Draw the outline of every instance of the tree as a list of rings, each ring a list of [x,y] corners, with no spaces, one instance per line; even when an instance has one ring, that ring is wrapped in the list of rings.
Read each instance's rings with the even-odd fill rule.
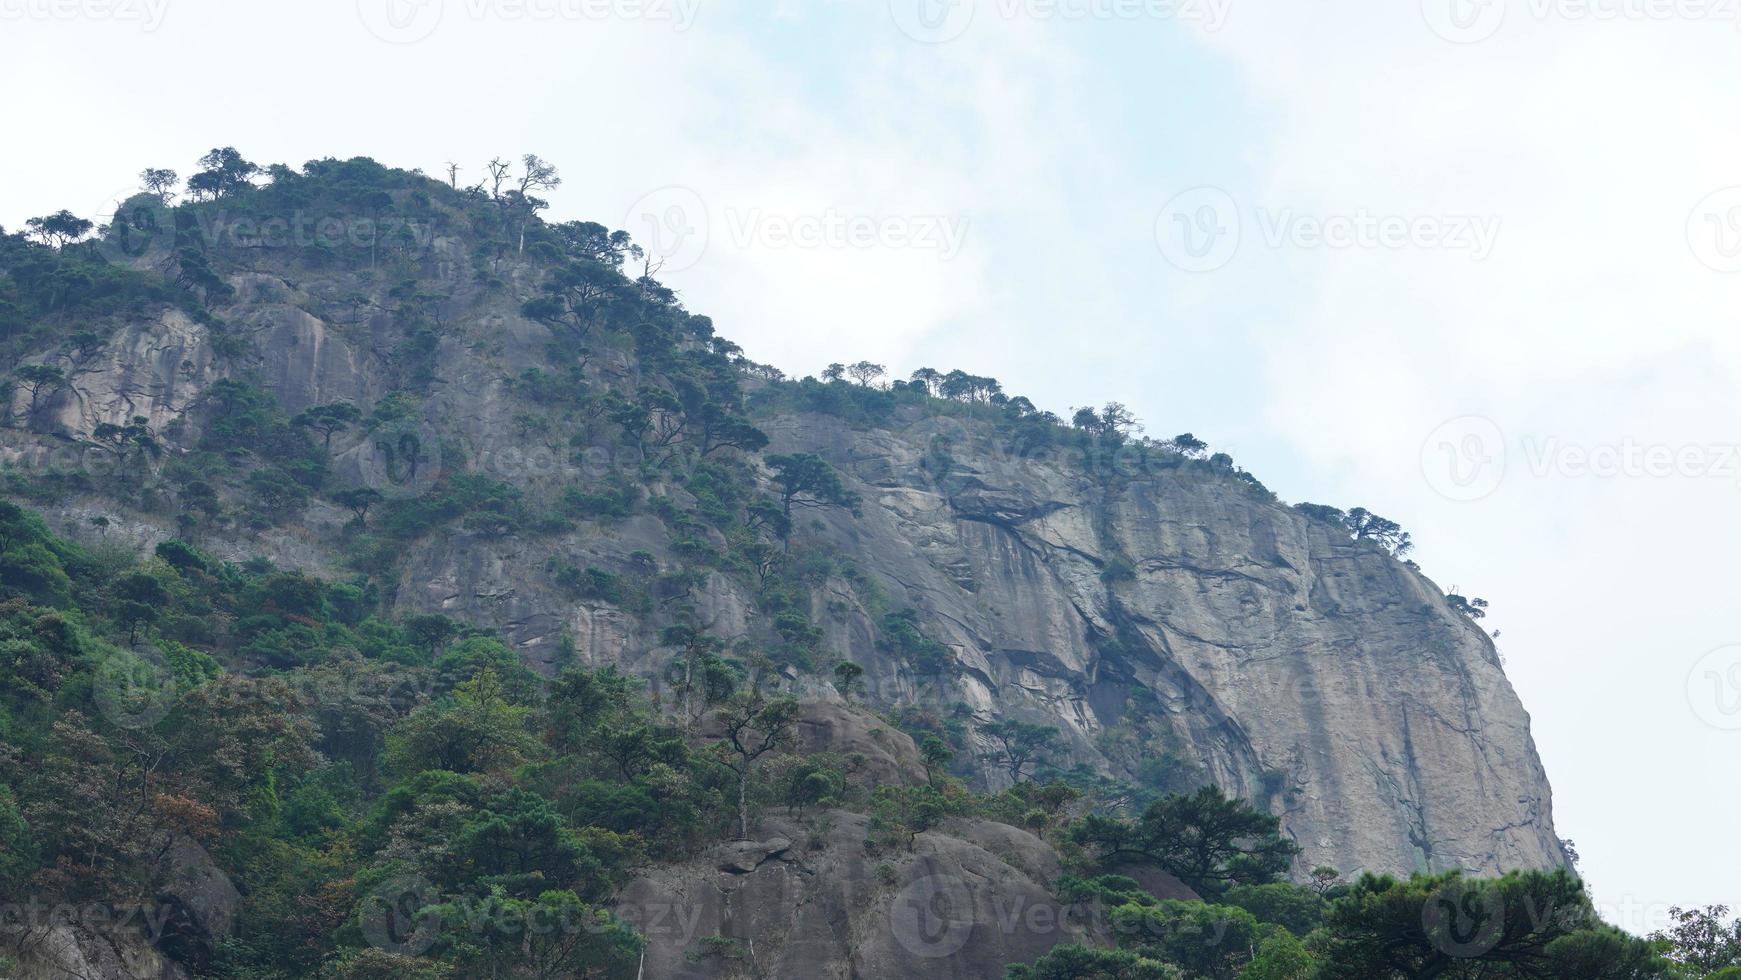
[[[1008,720],[980,726],[980,732],[996,744],[993,750],[983,754],[982,758],[996,763],[1008,772],[1013,783],[1022,782],[1027,769],[1054,745],[1059,733],[1057,728],[1027,723],[1015,720]]]
[[[534,154],[526,154],[522,156],[523,172],[518,184],[519,193],[526,194],[536,190],[550,190],[559,187],[563,183],[556,167]]]
[[[1318,963],[1303,944],[1291,933],[1277,930],[1270,933],[1257,946],[1255,954],[1239,975],[1239,980],[1307,980],[1313,976]]]
[[[497,773],[509,770],[534,755],[535,743],[526,727],[530,710],[511,703],[494,668],[485,668],[471,679],[460,684],[447,701],[420,707],[407,716],[387,738],[388,767],[405,777],[426,770],[444,770],[459,773]]]
[[[1110,400],[1103,408],[1100,414],[1101,425],[1104,433],[1124,436],[1141,430],[1141,425],[1135,415],[1122,403]]]
[[[860,495],[846,489],[835,469],[818,456],[806,453],[766,456],[766,463],[775,470],[774,480],[779,490],[783,514],[789,518],[794,505],[812,507],[839,506],[857,514],[860,503]]]
[[[91,221],[77,217],[67,210],[63,209],[47,216],[31,218],[26,221],[26,226],[30,233],[35,235],[48,245],[59,248],[72,243],[90,232],[94,226]]]
[[[129,647],[136,646],[139,625],[155,621],[171,600],[170,593],[156,577],[142,572],[133,572],[124,576],[116,583],[114,613],[116,618],[127,631],[127,640]]]
[[[427,913],[445,924],[444,934],[459,938],[450,955],[467,977],[526,977],[535,980],[627,976],[634,975],[644,942],[631,927],[617,920],[605,910],[587,904],[571,890],[547,890],[532,898],[512,898],[498,891],[479,901],[450,902],[429,906]],[[401,976],[408,967],[398,966],[392,976]],[[426,962],[415,958],[411,964]]]
[[[1125,904],[1112,910],[1112,926],[1116,935],[1134,937],[1138,951],[1183,969],[1188,977],[1204,980],[1234,980],[1251,957],[1260,930],[1254,916],[1240,908],[1195,901],[1164,900],[1151,905]]]
[[[1341,872],[1336,868],[1325,865],[1320,865],[1312,869],[1310,874],[1311,878],[1309,886],[1320,898],[1325,897],[1329,891],[1343,883]]]
[[[845,700],[850,701],[854,685],[861,678],[865,672],[863,667],[849,660],[843,660],[835,665],[834,672],[836,680],[836,686]]]
[[[929,734],[920,742],[919,749],[920,759],[926,770],[928,784],[935,785],[937,780],[937,773],[941,771],[946,772],[955,752],[942,738],[935,734]]]
[[[546,202],[532,195],[533,190],[550,190],[559,187],[562,181],[555,167],[533,154],[526,154],[521,158],[524,168],[516,190],[509,193],[507,200],[518,219],[518,251],[524,253],[526,228],[534,214],[548,206]]]
[[[1741,918],[1726,923],[1730,910],[1727,906],[1714,905],[1690,909],[1674,906],[1668,910],[1672,925],[1651,935],[1652,940],[1664,945],[1667,957],[1701,976],[1731,967],[1741,967]]]
[[[1151,803],[1135,823],[1092,814],[1070,829],[1071,839],[1089,850],[1105,865],[1132,862],[1161,867],[1204,895],[1216,895],[1232,884],[1246,883],[1259,884],[1275,880],[1287,870],[1299,847],[1279,833],[1280,821],[1275,816],[1252,809],[1242,801],[1225,797],[1219,788],[1211,785],[1189,795],[1168,795]]]
[[[1013,965],[1007,968],[1004,980],[1183,980],[1184,975],[1175,966],[1126,950],[1112,950],[1074,944],[1056,946],[1031,965]]]
[[[758,452],[768,445],[768,436],[747,419],[729,412],[713,402],[706,402],[697,413],[700,429],[701,455],[706,456],[720,449],[730,447],[751,453]]]
[[[160,454],[161,448],[148,427],[148,417],[135,415],[125,426],[102,421],[92,428],[92,438],[113,452],[119,461],[124,463],[132,451],[136,450],[147,456],[154,457]]]
[[[1622,936],[1599,922],[1580,881],[1562,869],[1551,872],[1513,872],[1497,879],[1465,878],[1456,872],[1416,876],[1406,881],[1366,874],[1328,908],[1323,929],[1313,941],[1324,961],[1318,975],[1328,980],[1365,980],[1372,977],[1577,977],[1586,980],[1633,980],[1666,976],[1667,964],[1653,954],[1645,940]]]
[[[549,230],[568,253],[583,259],[600,263],[619,270],[627,258],[641,256],[642,250],[633,243],[630,233],[622,230],[612,231],[603,225],[588,221],[571,221],[553,225]]]
[[[1344,519],[1345,526],[1355,539],[1374,541],[1396,557],[1401,557],[1413,548],[1409,533],[1403,531],[1399,524],[1372,513],[1364,508],[1357,507],[1348,511]]]
[[[429,656],[433,659],[439,651],[440,647],[458,633],[458,624],[447,617],[439,614],[417,614],[406,617],[404,624],[406,630],[413,639],[425,647]]]
[[[853,378],[859,385],[867,387],[887,374],[886,366],[862,360],[849,366],[845,370],[847,375]]]
[[[1473,620],[1485,618],[1489,604],[1487,600],[1480,598],[1469,599],[1453,591],[1446,596],[1447,603],[1457,612]]]
[[[158,198],[162,203],[167,205],[173,197],[173,188],[180,178],[177,172],[171,169],[157,168],[146,168],[139,176],[143,189]]]
[[[253,178],[260,173],[260,168],[255,164],[243,158],[234,147],[213,148],[199,159],[199,164],[203,169],[187,180],[187,191],[198,200],[212,200],[252,187]]]
[[[60,368],[43,364],[29,364],[18,369],[13,377],[30,392],[30,400],[27,419],[34,419],[40,407],[39,403],[41,392],[46,391],[53,392],[68,385],[68,378]]]
[[[996,379],[972,375],[957,369],[943,376],[937,386],[938,394],[945,398],[975,403],[991,401],[995,395],[1001,394],[1001,385]]]
[[[872,831],[904,835],[904,846],[911,852],[919,834],[937,827],[949,813],[949,802],[934,786],[928,785],[910,788],[892,785],[878,786],[872,795],[870,824]]]
[[[1208,447],[1207,443],[1188,432],[1176,436],[1169,440],[1168,445],[1180,454],[1194,459],[1201,458]]]
[[[362,413],[354,404],[347,402],[337,402],[312,407],[291,418],[290,424],[295,427],[309,429],[321,434],[323,438],[323,447],[329,449],[332,435],[347,429],[362,419]]]
[[[845,365],[837,362],[828,365],[821,373],[821,377],[823,381],[831,383],[839,382],[843,380],[847,370]]]
[[[740,839],[749,839],[748,825],[749,821],[748,786],[759,759],[787,744],[799,713],[799,702],[792,696],[767,697],[755,682],[718,708],[716,716],[723,733],[719,754],[722,763],[736,775]]]
[[[664,628],[660,635],[661,644],[681,650],[681,658],[674,666],[675,680],[683,694],[683,706],[684,728],[686,733],[702,712],[696,708],[696,693],[701,693],[703,707],[718,699],[711,695],[718,689],[709,682],[709,669],[724,643],[697,627],[686,624],[678,624]]]
[[[366,526],[366,517],[370,508],[384,499],[384,495],[380,491],[365,487],[347,489],[335,492],[332,496],[333,502],[352,511],[359,526]]]
[[[525,303],[521,311],[528,317],[568,332],[576,344],[585,341],[601,315],[611,304],[624,298],[628,287],[621,274],[614,268],[601,262],[583,258],[562,264],[554,270],[542,288],[543,295]]]
[[[1221,900],[1223,904],[1235,906],[1251,913],[1259,922],[1280,925],[1296,935],[1305,936],[1320,925],[1327,902],[1310,887],[1303,887],[1283,881],[1263,884],[1244,884],[1234,885],[1226,891]]]
[[[939,388],[943,379],[942,373],[932,368],[921,368],[910,374],[910,383],[914,386],[918,387],[927,395],[935,397],[939,394]]]

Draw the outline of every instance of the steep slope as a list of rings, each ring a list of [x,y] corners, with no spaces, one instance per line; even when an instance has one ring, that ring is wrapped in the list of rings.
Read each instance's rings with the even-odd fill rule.
[[[781,649],[788,684],[809,697],[836,698],[827,667],[838,656],[862,665],[869,704],[923,720],[951,719],[972,750],[992,749],[985,726],[1009,718],[1058,728],[1062,745],[1046,764],[1150,792],[1212,781],[1275,811],[1303,849],[1302,864],[1392,872],[1561,866],[1549,791],[1523,712],[1487,639],[1417,570],[1335,525],[1283,504],[1227,463],[1058,435],[1037,446],[1014,439],[1000,409],[909,392],[879,393],[871,412],[849,382],[792,384],[745,360],[655,283],[611,283],[619,298],[582,318],[535,305],[555,294],[552,249],[491,246],[470,203],[433,184],[393,198],[427,220],[428,236],[334,258],[235,236],[221,207],[207,209],[204,256],[222,288],[206,288],[214,317],[169,307],[118,315],[102,343],[33,351],[25,363],[62,365],[70,381],[49,391],[14,390],[4,449],[16,489],[69,534],[153,543],[187,533],[225,559],[258,556],[332,575],[359,567],[390,580],[393,605],[494,627],[547,674],[566,662],[618,666],[656,678],[678,653],[660,644],[660,629],[688,617],[725,642]],[[225,523],[222,502],[278,492],[243,446],[210,518],[195,520],[197,496],[174,465],[207,447],[240,403],[212,392],[227,379],[267,393],[281,417],[344,401],[375,420],[334,433],[321,493],[285,496],[274,522]],[[668,362],[691,355],[733,365],[769,446],[765,453],[702,453],[694,428],[658,444],[662,408],[637,421],[617,412],[660,392],[684,394]],[[838,469],[860,507],[798,508],[776,601],[744,546],[743,492],[775,493],[767,456],[814,452]],[[102,427],[145,426],[160,455],[129,457],[106,449]],[[341,488],[373,487],[387,496],[363,528],[331,498]],[[154,244],[127,261],[155,273],[170,249]],[[1009,780],[997,765],[975,759],[976,778],[993,789]],[[133,493],[76,473],[127,471]],[[644,328],[648,308],[683,328],[669,337]],[[462,474],[484,503],[448,493]]]

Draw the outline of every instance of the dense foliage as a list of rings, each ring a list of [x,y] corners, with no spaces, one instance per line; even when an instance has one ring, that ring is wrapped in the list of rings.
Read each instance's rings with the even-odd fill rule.
[[[1118,948],[1062,947],[1012,977],[1556,976],[1715,974],[1741,956],[1720,918],[1690,914],[1652,949],[1591,922],[1581,887],[1565,875],[1522,875],[1482,884],[1447,877],[1290,885],[1296,850],[1269,813],[1215,791],[1151,693],[1138,690],[1100,744],[1122,775],[1061,768],[1058,730],[1014,720],[984,721],[961,699],[954,653],[818,530],[826,519],[848,527],[866,503],[817,452],[769,452],[771,420],[793,412],[827,414],[847,426],[924,426],[923,477],[944,497],[973,486],[954,453],[1074,467],[1111,491],[1142,479],[1201,479],[1268,500],[1263,484],[1189,433],[1153,440],[1118,402],[1057,417],[979,374],[921,368],[904,380],[865,360],[797,380],[751,361],[654,277],[654,263],[621,230],[540,217],[557,171],[539,158],[492,162],[470,187],[358,159],[260,167],[227,146],[204,155],[176,203],[177,174],[155,167],[105,227],[61,211],[0,237],[0,355],[7,363],[9,437],[72,448],[71,460],[0,470],[6,496],[33,505],[115,506],[177,533],[145,552],[97,512],[73,542],[15,503],[0,502],[0,893],[119,915],[195,974],[242,978],[635,976],[644,938],[610,911],[621,886],[639,871],[751,832],[759,812],[852,808],[870,816],[866,856],[895,859],[949,821],[978,816],[1045,835],[1070,860],[1059,898],[1101,916]],[[666,539],[615,559],[559,557],[532,569],[562,595],[636,617],[660,643],[655,676],[579,669],[559,650],[549,678],[534,674],[492,628],[405,609],[394,592],[407,558],[456,533],[490,538],[615,533],[631,527]],[[793,751],[797,686],[825,683],[864,703],[865,668],[831,650],[816,608],[849,592],[914,696],[886,720],[914,737],[927,778],[919,786],[871,785],[863,758]],[[503,302],[550,335],[542,364],[501,379],[528,455],[510,471],[429,425],[427,408],[465,303]],[[173,422],[137,416],[70,431],[74,383],[125,325],[173,315],[199,322],[224,370]],[[250,337],[245,293],[293,294],[307,278],[322,282],[294,301],[383,360],[386,391],[367,405],[338,399],[285,412]],[[1472,960],[1420,920],[1443,891],[1502,907],[1499,941]],[[325,577],[222,555],[258,533],[292,539],[326,528],[338,543],[340,572]],[[735,580],[754,603],[752,633],[727,639],[712,632],[695,594],[712,574]],[[1339,534],[1401,556],[1409,536],[1369,511],[1300,506]],[[1121,872],[1151,866],[1183,880],[1209,901],[1159,901]],[[239,912],[228,936],[209,930],[209,898],[233,891]],[[1112,601],[1140,575],[1116,553],[1099,572]],[[975,760],[1005,775],[1012,788],[986,796],[968,788]],[[380,468],[361,482],[341,474],[341,453],[362,448]],[[1512,921],[1530,902],[1552,903],[1552,920]],[[31,920],[7,939],[16,946],[50,924]]]

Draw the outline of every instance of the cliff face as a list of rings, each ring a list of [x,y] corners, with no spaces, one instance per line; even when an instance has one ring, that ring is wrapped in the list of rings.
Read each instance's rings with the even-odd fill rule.
[[[791,417],[773,427],[779,443],[820,453],[851,473],[869,503],[861,520],[835,520],[834,534],[876,574],[926,615],[966,668],[963,692],[977,714],[1054,724],[1070,735],[1072,757],[1112,771],[1141,771],[1108,735],[1128,730],[1150,691],[1155,717],[1140,719],[1228,791],[1271,803],[1309,862],[1391,872],[1555,866],[1563,860],[1552,825],[1550,789],[1529,735],[1528,720],[1484,632],[1447,606],[1441,591],[1417,571],[1372,546],[1251,493],[1240,482],[1175,471],[1132,478],[1115,487],[1049,461],[1015,458],[945,424],[953,464],[941,478],[921,454],[938,425],[922,419],[901,432],[854,433],[810,419]],[[841,622],[838,642],[881,671],[874,689],[908,697],[895,666],[854,641],[858,624]],[[1117,561],[1132,571],[1129,577],[1106,573]]]
[[[811,590],[811,615],[826,648],[866,667],[864,700],[877,707],[967,705],[974,730],[996,719],[1017,719],[1058,727],[1065,747],[1051,762],[1181,790],[1206,779],[1275,811],[1303,850],[1303,865],[1395,872],[1559,866],[1565,860],[1553,830],[1550,791],[1529,734],[1528,721],[1484,633],[1449,607],[1439,589],[1412,567],[1206,467],[1111,467],[1064,453],[1016,454],[975,422],[906,408],[879,427],[851,427],[835,416],[774,410],[757,419],[777,452],[813,452],[830,461],[864,500],[858,517],[836,508],[799,511],[799,534],[834,544],[860,574],[830,574]],[[146,417],[169,462],[199,440],[202,392],[222,377],[252,377],[289,413],[340,400],[369,409],[405,384],[407,356],[385,282],[364,272],[293,272],[264,261],[226,277],[237,292],[223,335],[173,310],[125,323],[99,350],[58,355],[72,381],[3,435],[6,459],[24,472],[92,458],[86,444],[97,425]],[[602,429],[576,446],[572,433],[543,427],[512,379],[550,364],[551,330],[519,313],[542,279],[534,262],[505,261],[499,289],[479,287],[463,243],[438,237],[417,267],[418,289],[439,298],[419,425],[440,436],[444,470],[477,472],[545,500],[639,465]],[[662,570],[685,565],[667,520],[647,511],[547,535],[450,525],[404,549],[393,602],[403,611],[436,611],[500,630],[533,663],[552,671],[568,642],[577,661],[653,674],[673,655],[656,642],[663,613],[565,593],[549,572],[553,564],[623,570],[650,554]],[[296,519],[272,528],[210,532],[200,543],[225,559],[260,555],[329,575],[339,570],[346,511],[317,499]],[[108,537],[151,543],[175,535],[176,501],[84,493],[46,507],[57,530],[92,538],[91,516],[109,517]],[[699,619],[723,639],[772,636],[749,579],[708,568],[690,588]],[[885,613],[910,607],[923,634],[948,646],[960,676],[926,676],[889,643]],[[584,368],[589,385],[633,392],[642,370],[629,347],[602,347]],[[378,445],[354,430],[331,441],[335,482],[366,483]],[[791,685],[813,698],[839,698],[820,673],[791,673]],[[695,498],[658,474],[647,489],[683,508]],[[995,788],[1009,778],[990,763],[978,763],[980,781]],[[31,399],[18,391],[12,409],[22,419]]]

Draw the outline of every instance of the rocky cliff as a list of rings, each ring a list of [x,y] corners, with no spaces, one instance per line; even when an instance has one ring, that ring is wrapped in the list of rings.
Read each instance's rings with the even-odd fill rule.
[[[831,463],[861,500],[857,516],[842,508],[799,509],[794,535],[841,557],[807,583],[814,647],[865,667],[863,699],[876,709],[953,712],[982,750],[985,724],[1007,718],[1057,727],[1062,746],[1046,763],[1152,788],[1182,789],[1209,780],[1278,814],[1303,851],[1302,865],[1383,871],[1549,867],[1565,863],[1553,826],[1550,792],[1521,707],[1488,640],[1417,568],[1281,501],[1231,468],[1186,459],[1132,465],[1066,449],[1019,450],[975,413],[905,404],[869,423],[756,397],[766,373],[749,372],[743,381],[770,453],[813,452]],[[751,575],[694,556],[726,549],[721,533],[688,517],[705,502],[677,469],[654,467],[596,415],[577,423],[529,394],[527,371],[553,371],[561,331],[523,311],[543,287],[549,265],[529,254],[497,255],[482,275],[474,244],[456,231],[400,258],[395,274],[344,265],[318,267],[268,248],[213,265],[233,290],[213,320],[168,307],[119,318],[101,344],[32,353],[27,362],[61,365],[70,381],[52,392],[15,391],[3,448],[12,471],[34,478],[102,465],[145,468],[121,495],[97,482],[61,481],[67,492],[34,501],[68,534],[152,543],[179,534],[177,516],[192,509],[180,491],[152,483],[213,425],[207,394],[220,379],[250,379],[287,414],[346,401],[369,413],[395,393],[417,396],[410,422],[441,474],[472,473],[514,488],[534,503],[628,478],[645,488],[634,512],[541,530],[458,519],[397,549],[388,567],[398,610],[439,612],[498,630],[547,673],[566,659],[656,675],[676,655],[658,642],[671,608],[662,594],[642,604],[564,587],[556,569],[687,571],[684,599],[708,630],[729,643],[777,637]],[[318,496],[273,525],[203,527],[200,544],[225,559],[258,556],[332,575],[345,570],[352,513]],[[644,348],[599,336],[574,364],[579,382],[598,392],[632,392],[654,378]],[[418,479],[381,481],[381,433],[356,426],[331,438],[333,484],[422,493]],[[112,463],[97,428],[142,419],[162,453],[135,463]],[[890,636],[890,613],[907,610],[922,635],[946,648],[952,669],[921,668]],[[786,668],[787,683],[811,698],[838,699],[826,669]],[[978,781],[994,789],[1009,778],[996,765],[974,761]],[[407,326],[407,295],[418,297],[420,332]],[[746,468],[767,486],[762,457],[744,454]]]

